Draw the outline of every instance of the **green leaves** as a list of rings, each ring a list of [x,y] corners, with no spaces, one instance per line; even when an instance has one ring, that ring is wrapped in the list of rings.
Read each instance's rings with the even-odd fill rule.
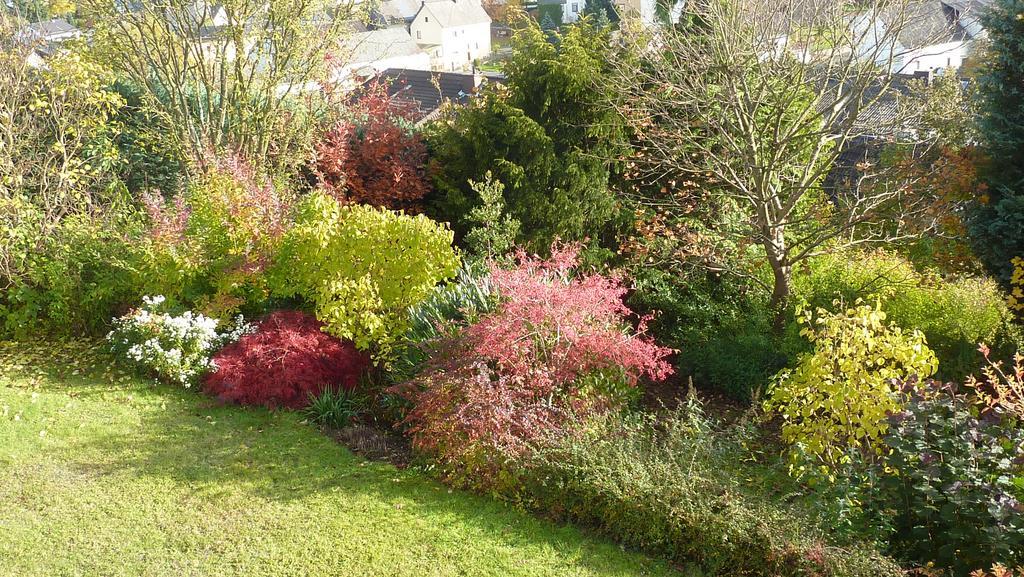
[[[299,204],[296,222],[286,235],[269,279],[272,292],[279,297],[301,296],[315,306],[317,317],[326,324],[326,332],[355,342],[358,348],[373,351],[378,360],[390,359],[395,342],[406,333],[409,323],[407,309],[423,300],[438,283],[454,276],[458,270],[460,260],[452,246],[453,234],[448,228],[421,215],[411,216],[379,208],[359,205],[343,206],[324,193],[316,192]]]
[[[911,376],[929,377],[938,369],[938,362],[919,331],[908,333],[886,323],[886,314],[876,306],[858,303],[854,307],[836,314],[820,308],[816,312],[797,310],[798,321],[805,327],[800,332],[814,344],[814,352],[801,357],[796,369],[782,371],[777,375],[765,407],[783,417],[782,437],[795,447],[796,470],[800,473],[810,473],[809,461],[820,464],[826,473],[841,461],[847,449],[877,450],[879,440],[887,429],[886,416],[900,410],[901,400],[890,384],[894,380],[905,380]]]

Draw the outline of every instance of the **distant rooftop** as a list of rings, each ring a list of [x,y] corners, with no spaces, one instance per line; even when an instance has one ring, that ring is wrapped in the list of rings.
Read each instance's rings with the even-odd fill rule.
[[[398,26],[350,34],[343,39],[341,48],[349,62],[358,63],[374,62],[396,57],[413,55],[422,51],[404,26]]]
[[[484,23],[491,24],[491,18],[476,0],[425,0],[421,6],[419,11],[426,11],[435,18],[438,23],[444,28],[465,26]]]
[[[414,118],[418,122],[423,122],[433,117],[445,102],[467,103],[485,82],[492,81],[502,82],[502,78],[464,73],[423,71],[406,69],[389,69],[366,81],[367,85],[374,82],[379,82],[385,86],[388,94],[397,99],[406,101],[415,107],[418,111]]]
[[[379,12],[387,18],[392,20],[405,21],[411,21],[419,10],[421,6],[421,0],[384,0],[378,7]]]
[[[37,22],[29,24],[23,29],[25,34],[34,38],[44,40],[68,36],[77,35],[80,31],[63,18],[57,18],[49,20]]]

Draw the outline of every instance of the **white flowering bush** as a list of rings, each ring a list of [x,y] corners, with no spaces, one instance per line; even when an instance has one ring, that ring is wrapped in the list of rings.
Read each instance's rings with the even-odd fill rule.
[[[142,306],[128,314],[113,321],[113,328],[106,337],[113,353],[139,369],[153,374],[164,381],[190,388],[204,374],[215,369],[211,358],[213,353],[228,343],[236,340],[253,329],[241,316],[237,317],[231,329],[222,333],[218,331],[218,320],[186,310],[176,315],[166,309],[164,296],[144,297]]]

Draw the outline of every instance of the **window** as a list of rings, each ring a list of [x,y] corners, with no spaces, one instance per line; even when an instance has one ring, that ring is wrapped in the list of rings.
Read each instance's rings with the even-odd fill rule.
[[[425,15],[424,22],[429,22],[429,17],[426,17]]]
[[[422,39],[422,32],[419,30],[417,30],[416,35],[417,35],[417,39]]]
[[[572,3],[572,12],[575,14],[579,12],[579,4],[577,3]]]

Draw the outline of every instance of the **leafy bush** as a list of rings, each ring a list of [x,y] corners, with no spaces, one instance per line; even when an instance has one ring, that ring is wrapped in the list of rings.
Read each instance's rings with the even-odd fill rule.
[[[106,336],[113,354],[146,372],[153,374],[165,382],[191,387],[207,372],[215,368],[210,355],[224,344],[238,338],[249,329],[241,318],[237,319],[235,330],[222,334],[217,332],[218,321],[191,311],[185,311],[178,315],[168,312],[163,296],[143,297],[143,306],[123,317],[114,320],[112,331]]]
[[[935,373],[937,362],[920,331],[906,334],[899,328],[887,324],[885,313],[872,306],[859,304],[838,314],[820,308],[815,315],[809,311],[800,315],[799,322],[805,327],[800,331],[814,345],[814,352],[801,357],[795,369],[780,372],[769,392],[766,409],[778,412],[783,417],[782,439],[794,445],[794,455],[800,457],[797,471],[808,472],[804,459],[820,463],[827,470],[841,461],[850,447],[876,451],[879,439],[886,431],[886,416],[901,409],[900,398],[890,383],[895,379],[906,379],[914,374],[925,379]]]
[[[897,576],[903,574],[897,565],[865,546],[837,544],[802,511],[779,500],[773,501],[753,487],[744,485],[746,480],[767,475],[766,471],[750,462],[750,428],[744,425],[722,427],[704,414],[699,404],[692,400],[666,415],[607,416],[578,427],[571,434],[542,442],[533,456],[520,460],[516,475],[523,485],[520,497],[538,511],[597,527],[626,545],[664,555],[708,575],[765,575]]]
[[[448,228],[420,215],[413,217],[378,208],[359,205],[342,205],[322,192],[310,194],[299,206],[294,226],[285,236],[271,279],[274,293],[284,297],[299,296],[315,305],[317,317],[325,323],[324,330],[340,338],[352,340],[361,351],[373,348],[378,358],[390,358],[394,344],[409,327],[408,308],[423,300],[438,283],[455,275],[459,267],[459,258],[452,246],[453,234]]]
[[[12,19],[0,22],[0,105],[0,134],[6,135],[0,146],[0,335],[21,337],[49,331],[64,336],[75,333],[101,334],[113,316],[139,297],[133,277],[132,247],[141,234],[142,222],[115,173],[121,159],[113,143],[119,128],[113,117],[122,102],[119,96],[106,88],[113,77],[102,65],[77,53],[57,54],[43,68],[29,65],[31,47],[17,41]]]
[[[691,375],[699,385],[713,387],[743,401],[750,401],[787,362],[789,357],[772,331],[772,317],[766,296],[746,286],[739,279],[701,271],[683,275],[656,267],[639,265],[632,268],[634,290],[629,298],[630,306],[637,310],[654,314],[649,330],[658,340],[680,350],[674,360],[680,374]]]
[[[151,223],[145,284],[149,291],[159,291],[175,301],[194,306],[218,318],[224,318],[244,309],[251,313],[259,312],[268,297],[264,273],[289,222],[292,198],[290,194],[282,191],[266,178],[262,178],[237,156],[215,160],[207,173],[187,190],[168,203],[159,195],[148,195],[143,198]]]
[[[420,211],[422,199],[430,188],[426,175],[427,149],[422,137],[413,130],[413,112],[409,106],[390,97],[382,85],[373,85],[349,108],[345,117],[323,135],[322,139],[316,146],[316,173],[321,186],[340,201],[384,207],[396,210]]]
[[[861,473],[863,482],[858,495],[868,526],[890,545],[891,552],[901,558],[923,564],[931,561],[962,576],[972,569],[996,562],[1024,563],[1024,432],[1017,421],[994,414],[978,416],[978,409],[964,395],[958,394],[956,385],[929,382],[922,386],[911,380],[901,382],[902,393],[907,397],[906,407],[890,416],[888,430],[882,439],[884,449],[878,458],[869,460]]]
[[[897,255],[883,251],[868,252],[845,252],[817,258],[800,274],[794,274],[794,299],[807,301],[813,307],[825,307],[835,299],[853,303],[858,297],[868,301],[878,300],[889,321],[906,330],[921,330],[939,360],[939,375],[947,379],[962,380],[978,366],[977,343],[986,342],[1002,355],[1007,356],[1022,346],[1020,327],[1015,327],[1003,293],[995,282],[982,278],[960,278],[944,279],[930,273],[920,273],[912,263]],[[789,350],[799,348],[794,329],[790,335]]]
[[[1008,297],[1007,303],[1010,309],[1020,316],[1024,316],[1024,257],[1014,257],[1012,260],[1013,270],[1010,281],[1011,291]]]
[[[7,201],[0,199],[0,244],[7,245],[0,249],[8,259],[5,264],[15,269],[10,277],[0,280],[0,334],[23,338],[33,333],[50,332],[65,336],[73,334],[103,334],[113,316],[125,310],[125,304],[137,300],[139,289],[135,271],[139,265],[135,248],[143,230],[143,221],[132,207],[122,205],[102,215],[78,214],[67,215],[54,225],[45,225],[42,211],[23,198]]]
[[[663,380],[671,371],[664,359],[670,352],[643,336],[643,322],[637,335],[625,329],[629,311],[621,301],[625,291],[620,280],[595,274],[573,276],[579,249],[553,247],[549,261],[518,254],[518,265],[508,271],[492,266],[490,279],[501,298],[498,308],[454,335],[437,339],[433,365],[410,385],[395,388],[413,403],[405,420],[415,448],[439,458],[454,482],[487,486],[505,456],[522,452],[529,441],[567,426],[573,415],[595,414],[619,405],[641,377]]]
[[[353,390],[369,366],[369,360],[350,343],[342,341],[323,332],[323,325],[310,315],[295,311],[276,311],[260,321],[255,332],[243,336],[235,343],[224,348],[213,357],[217,370],[204,378],[204,390],[224,401],[250,405],[273,407],[303,408],[326,390]]]

